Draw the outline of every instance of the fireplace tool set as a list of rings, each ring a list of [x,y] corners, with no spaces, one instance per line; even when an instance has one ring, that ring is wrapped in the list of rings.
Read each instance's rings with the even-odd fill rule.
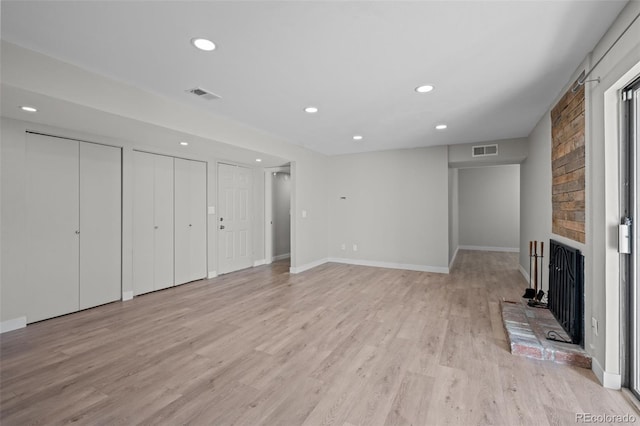
[[[545,293],[542,289],[543,273],[544,246],[544,242],[540,241],[540,250],[538,255],[538,241],[529,241],[529,255],[530,259],[529,272],[529,288],[526,289],[523,298],[529,299],[528,304],[529,306],[541,308],[547,308],[547,304],[541,302],[542,299]],[[540,262],[540,288],[538,288],[538,265]]]

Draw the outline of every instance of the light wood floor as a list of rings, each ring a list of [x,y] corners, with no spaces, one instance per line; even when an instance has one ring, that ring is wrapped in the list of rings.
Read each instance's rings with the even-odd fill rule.
[[[513,254],[461,251],[452,274],[446,275],[333,264],[327,264],[298,275],[288,275],[286,263],[260,267],[135,298],[40,323],[1,336],[1,393],[0,422],[4,425],[75,423],[79,424],[310,425],[519,425],[576,424],[576,413],[637,415],[619,392],[602,388],[591,371],[516,357],[508,352],[499,312],[499,299],[519,299],[526,284],[517,270],[517,258]]]

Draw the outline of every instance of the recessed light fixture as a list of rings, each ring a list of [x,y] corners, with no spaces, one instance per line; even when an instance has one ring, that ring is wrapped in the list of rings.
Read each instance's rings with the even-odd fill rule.
[[[362,140],[363,138],[363,136],[359,135],[355,135],[354,137],[353,135],[353,140]]]
[[[262,162],[262,159],[258,158],[254,161],[258,162]]]
[[[20,109],[27,112],[37,112],[37,109],[33,107],[29,106],[20,106]]]
[[[447,125],[445,124],[439,124],[434,127],[438,130],[443,130],[447,128]]]
[[[216,47],[216,45],[210,40],[203,38],[193,38],[192,40],[191,38],[191,43],[197,48],[204,51],[213,51]]]
[[[189,143],[185,141],[182,141],[181,140],[180,145],[184,146],[188,146],[189,144]]]
[[[318,112],[318,108],[317,107],[309,106],[304,109],[305,112],[310,113],[316,113]]]
[[[415,91],[419,93],[426,93],[431,92],[434,88],[434,86],[430,85],[423,85],[415,88]]]

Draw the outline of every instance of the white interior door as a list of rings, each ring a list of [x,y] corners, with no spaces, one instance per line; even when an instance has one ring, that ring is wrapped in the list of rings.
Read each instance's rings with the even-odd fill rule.
[[[89,143],[80,143],[80,294],[80,309],[96,306],[121,299],[121,149]]]
[[[176,285],[204,278],[207,274],[206,248],[206,163],[175,158],[175,281]]]
[[[153,155],[154,159],[154,270],[154,290],[163,289],[174,285],[174,158],[158,155]]]
[[[218,256],[219,262],[218,266],[220,275],[252,266],[251,221],[250,207],[251,183],[251,169],[220,163],[218,167],[218,207],[219,211],[218,234],[219,247]]]
[[[135,295],[143,294],[154,290],[154,261],[155,251],[154,246],[155,242],[154,217],[154,155],[134,151],[133,184],[133,286]]]
[[[79,176],[78,170],[79,152],[79,142],[58,138],[27,133],[27,173],[26,236],[29,259],[26,272],[29,301],[26,321],[30,323],[76,311],[79,307]]]

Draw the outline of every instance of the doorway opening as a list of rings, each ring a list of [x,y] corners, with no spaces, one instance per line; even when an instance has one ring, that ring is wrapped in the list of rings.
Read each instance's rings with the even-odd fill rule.
[[[275,168],[265,170],[265,260],[268,265],[275,262],[289,269],[291,262],[291,200],[292,190],[291,167],[289,165],[281,167]]]

